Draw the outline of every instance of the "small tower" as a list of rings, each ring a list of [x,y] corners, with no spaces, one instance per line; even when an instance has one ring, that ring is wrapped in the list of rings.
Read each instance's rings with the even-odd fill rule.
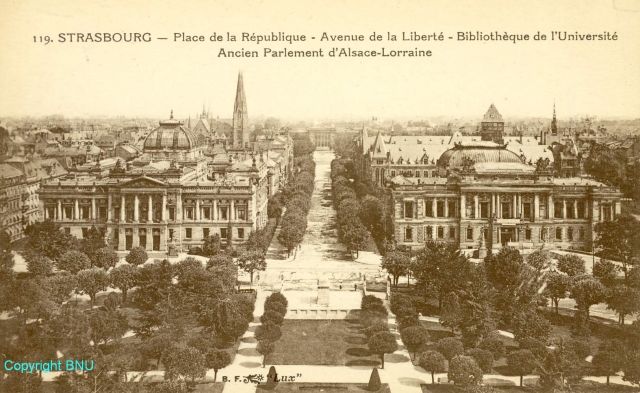
[[[557,124],[556,113],[555,102],[554,100],[553,111],[553,116],[551,124],[551,134],[556,137],[558,129]]]
[[[492,141],[499,144],[504,144],[504,121],[501,115],[493,104],[493,102],[484,116],[481,125],[481,140],[486,141]]]
[[[239,72],[233,118],[232,143],[232,148],[243,148],[248,146],[250,139],[250,134],[246,99],[243,84],[243,77],[242,72]]]

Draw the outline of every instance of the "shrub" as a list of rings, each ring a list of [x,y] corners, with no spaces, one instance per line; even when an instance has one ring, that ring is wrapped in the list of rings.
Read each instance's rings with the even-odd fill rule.
[[[488,337],[480,342],[478,348],[490,351],[493,355],[495,360],[499,359],[505,356],[505,351],[506,353],[504,342],[499,339],[500,338],[494,337]]]
[[[379,332],[389,332],[389,327],[387,323],[382,321],[375,321],[369,326],[364,329],[364,333],[367,338],[369,338]]]
[[[377,368],[373,368],[372,371],[367,388],[367,390],[372,391],[376,391],[380,390],[381,386],[381,381],[378,373]]]
[[[264,310],[265,314],[268,311],[272,311],[277,313],[283,316],[286,315],[287,309],[285,305],[281,303],[277,302],[270,302],[272,303],[265,304]]]
[[[444,356],[440,353],[436,351],[428,351],[421,354],[419,358],[419,365],[426,371],[431,373],[432,379],[432,384],[435,384],[434,377],[435,373],[445,372],[445,360]]]
[[[264,324],[268,322],[271,322],[275,324],[281,326],[284,320],[284,319],[283,315],[275,311],[271,310],[267,310],[260,318],[260,322]]]
[[[471,348],[466,351],[465,354],[474,358],[481,369],[485,373],[489,373],[492,371],[494,359],[492,352],[485,350],[477,348]]]

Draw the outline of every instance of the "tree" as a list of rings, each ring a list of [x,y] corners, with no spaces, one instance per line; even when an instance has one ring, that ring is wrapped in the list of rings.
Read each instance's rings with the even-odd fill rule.
[[[355,221],[349,221],[349,224],[345,225],[342,230],[343,232],[343,242],[347,247],[348,251],[355,254],[356,260],[359,256],[359,251],[364,248],[366,242],[369,237],[369,233],[359,220]]]
[[[104,229],[99,229],[93,226],[87,231],[87,235],[82,238],[79,242],[79,250],[87,255],[91,261],[95,261],[95,253],[99,250],[107,246],[105,240],[105,236]]]
[[[165,365],[165,373],[169,380],[173,380],[177,377],[186,379],[191,377],[191,381],[194,382],[196,378],[204,378],[206,373],[206,362],[205,355],[193,347],[186,347],[184,348],[177,348],[168,354],[164,363]]]
[[[593,276],[598,279],[606,286],[610,287],[616,283],[618,274],[620,267],[613,263],[603,259],[599,259],[601,260],[595,262],[593,269]]]
[[[92,313],[89,317],[89,324],[91,328],[91,337],[95,344],[98,345],[102,343],[106,344],[109,340],[118,340],[125,334],[128,329],[128,323],[125,315],[116,310],[109,311],[99,311]]]
[[[246,251],[241,254],[237,260],[238,267],[242,269],[246,272],[250,274],[250,281],[253,285],[253,278],[254,272],[258,271],[262,271],[266,270],[266,265],[265,256],[264,252],[253,250],[255,251]]]
[[[640,311],[640,290],[623,285],[617,285],[610,289],[606,298],[607,308],[615,311],[618,315],[620,324],[624,326],[625,317],[632,314]]]
[[[409,352],[413,352],[413,360],[415,357],[416,352],[420,350],[422,346],[426,345],[429,340],[429,333],[427,329],[421,325],[414,326],[408,327],[401,331],[401,337],[402,341],[406,347]]]
[[[551,331],[551,324],[544,316],[535,311],[527,311],[525,312],[521,312],[514,314],[514,318],[512,322],[513,332],[516,340],[519,341],[524,338],[531,337],[541,341],[546,341],[548,338]]]
[[[35,276],[41,276],[39,277],[47,276],[52,273],[53,267],[53,261],[44,255],[36,254],[31,255],[27,255],[27,270]]]
[[[525,349],[531,351],[535,357],[539,360],[544,360],[548,352],[547,347],[545,343],[541,341],[531,337],[527,337],[519,340],[519,345],[520,349]]]
[[[607,291],[603,284],[601,284],[598,280],[591,278],[585,278],[583,279],[579,279],[572,284],[571,289],[571,297],[576,301],[578,309],[582,308],[586,314],[587,321],[589,317],[589,309],[592,305],[600,303],[606,299]]]
[[[445,360],[446,360],[442,354],[436,351],[431,350],[426,352],[422,353],[419,358],[419,365],[426,371],[431,373],[432,379],[432,384],[435,384],[434,378],[434,374],[443,372],[446,370],[445,365]]]
[[[119,289],[122,291],[123,299],[123,303],[126,303],[128,290],[136,286],[137,270],[135,266],[128,264],[123,264],[114,268],[109,272],[110,284],[114,287]]]
[[[283,316],[286,315],[287,309],[285,305],[281,303],[277,302],[272,302],[270,303],[265,303],[264,309],[265,313],[268,311],[272,311],[277,313]]]
[[[129,254],[124,259],[130,264],[137,266],[143,264],[147,261],[148,257],[147,253],[143,247],[135,247],[130,250]]]
[[[607,379],[607,385],[609,385],[609,379],[610,375],[613,375],[624,368],[626,348],[625,344],[618,340],[612,340],[610,341],[603,341],[600,345],[597,353],[592,357],[592,365],[600,375],[606,375]]]
[[[570,285],[570,278],[563,274],[555,272],[551,272],[546,276],[547,284],[543,294],[548,297],[554,302],[556,314],[558,314],[558,310],[559,300],[567,297]]]
[[[450,327],[453,334],[455,328],[459,326],[463,319],[464,318],[459,301],[458,295],[454,292],[452,292],[446,296],[442,304],[441,311],[440,319],[440,323],[444,326]]]
[[[473,358],[469,356],[458,355],[451,359],[449,364],[448,379],[458,385],[466,386],[471,385],[479,385],[482,381],[483,373],[481,369]]]
[[[79,292],[89,295],[91,300],[91,307],[93,308],[95,297],[98,292],[106,290],[106,289],[109,284],[109,276],[103,269],[97,268],[81,270],[77,275],[77,283]]]
[[[379,332],[369,338],[368,343],[368,347],[371,353],[376,354],[380,357],[382,364],[382,369],[384,369],[384,355],[388,353],[394,353],[397,349],[397,343],[395,339],[394,335],[389,332]]]
[[[0,381],[0,390],[7,392],[18,393],[43,393],[42,378],[38,373],[26,373],[13,371],[15,372],[9,372],[6,378]]]
[[[377,320],[370,325],[366,327],[365,326],[364,333],[367,338],[368,339],[376,334],[376,333],[381,332],[389,332],[389,327],[387,322],[383,321]]]
[[[594,229],[597,235],[595,242],[595,246],[603,249],[602,254],[620,261],[622,264],[622,268],[626,280],[628,271],[631,265],[634,265],[640,244],[640,223],[632,216],[625,215],[623,216],[618,216],[612,221],[604,221],[597,224]]]
[[[549,267],[551,260],[548,250],[541,249],[535,251],[528,255],[526,259],[527,264],[531,266],[539,272]]]
[[[490,351],[494,355],[494,359],[499,359],[505,356],[506,349],[503,341],[498,337],[497,332],[492,332],[490,336],[487,337],[481,341],[478,347],[482,349]]]
[[[585,263],[583,259],[576,255],[568,254],[558,257],[557,264],[558,270],[564,273],[569,277],[573,277],[587,273],[586,272]]]
[[[214,384],[217,378],[217,374],[219,370],[224,368],[231,364],[231,357],[227,350],[212,350],[207,352],[205,356],[206,362],[206,368],[214,370]]]
[[[464,354],[464,349],[463,345],[461,341],[457,339],[452,337],[438,339],[437,346],[437,350],[449,361],[456,356]]]
[[[235,265],[231,256],[225,253],[220,253],[213,256],[207,261],[206,269],[213,273],[216,277],[220,278],[226,291],[231,291],[237,283],[238,269]]]
[[[256,330],[254,334],[256,339],[259,341],[269,341],[274,342],[280,339],[282,335],[281,328],[277,325],[271,322],[267,322],[267,323],[260,325]]]
[[[274,352],[275,348],[275,344],[274,342],[269,340],[263,339],[264,340],[259,340],[256,349],[262,356],[263,354],[263,368],[265,367],[266,363],[266,356]]]
[[[405,276],[409,271],[409,266],[410,260],[408,255],[402,252],[398,251],[394,251],[392,252],[387,252],[382,258],[381,268],[386,270],[393,278],[393,282],[397,290],[399,276]]]
[[[367,387],[368,392],[369,391],[376,391],[380,390],[381,386],[381,382],[377,368],[373,368],[372,371]]]
[[[628,352],[624,359],[624,364],[622,370],[624,374],[622,378],[625,381],[635,384],[640,385],[640,350],[636,349]]]
[[[61,230],[61,227],[50,218],[41,222],[36,222],[30,225],[25,228],[25,234],[27,238],[26,248],[29,250],[45,256],[57,262],[63,254],[71,249],[76,245],[76,241],[74,237]]]
[[[46,285],[49,298],[58,304],[61,304],[69,299],[77,286],[77,282],[76,277],[67,272],[62,272],[47,278]]]
[[[111,268],[115,267],[119,260],[118,254],[110,247],[103,247],[95,251],[93,255],[93,265],[97,267],[102,268],[108,271]]]
[[[204,240],[204,243],[202,249],[202,254],[205,256],[211,257],[219,254],[222,248],[222,242],[219,234],[215,234],[207,236]]]
[[[520,349],[522,350],[511,351],[507,357],[507,363],[511,370],[520,376],[520,386],[523,386],[523,377],[525,374],[529,374],[533,373],[536,369],[537,365],[537,361],[535,356],[530,350],[526,349]]]
[[[465,355],[473,357],[477,363],[484,373],[490,373],[493,368],[494,359],[493,355],[491,351],[485,350],[478,348],[470,348],[465,351]]]
[[[58,269],[67,271],[73,274],[77,274],[79,271],[90,268],[91,264],[89,259],[87,255],[79,251],[72,250],[67,252],[60,256],[59,260],[57,265]]]

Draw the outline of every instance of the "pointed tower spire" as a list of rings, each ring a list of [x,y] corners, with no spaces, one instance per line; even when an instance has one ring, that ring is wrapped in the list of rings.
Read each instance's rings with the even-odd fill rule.
[[[551,124],[551,131],[552,135],[557,135],[558,128],[557,127],[556,109],[555,106],[555,101],[554,99],[553,112],[553,116]]]
[[[243,84],[243,76],[240,70],[238,77],[236,96],[234,107],[233,126],[232,141],[233,147],[243,147],[249,142],[250,134],[248,127],[248,116],[246,100]]]

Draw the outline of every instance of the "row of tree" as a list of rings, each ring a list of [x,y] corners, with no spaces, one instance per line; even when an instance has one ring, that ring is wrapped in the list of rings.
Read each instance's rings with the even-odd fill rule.
[[[311,197],[314,188],[315,170],[315,163],[311,155],[305,155],[295,159],[295,164],[296,172],[293,179],[285,186],[282,192],[282,196],[278,198],[282,201],[286,209],[283,218],[278,240],[287,250],[288,256],[301,243],[307,227],[307,217],[311,204]],[[274,202],[274,208],[269,208],[275,211],[279,210]]]

